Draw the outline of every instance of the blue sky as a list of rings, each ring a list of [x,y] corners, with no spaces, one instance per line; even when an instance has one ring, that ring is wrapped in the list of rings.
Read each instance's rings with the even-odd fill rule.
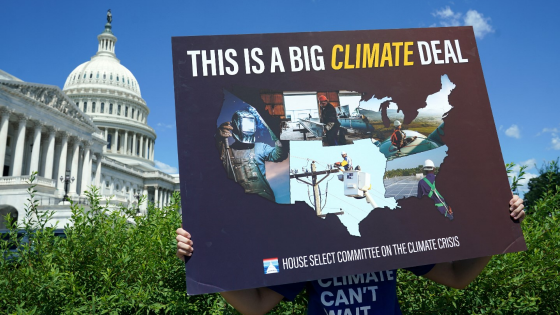
[[[510,1],[506,3],[491,1],[406,1],[402,2],[376,1],[329,1],[183,1],[158,3],[145,1],[124,2],[98,1],[43,1],[3,2],[0,38],[0,68],[26,81],[62,86],[67,76],[74,68],[94,55],[97,49],[97,35],[103,31],[106,9],[113,9],[113,31],[118,38],[116,53],[121,62],[136,76],[151,112],[148,121],[158,134],[155,157],[162,169],[172,172],[178,168],[171,52],[171,36],[377,29],[410,28],[469,24],[474,26],[487,87],[505,161],[540,165],[542,161],[556,159],[560,153],[560,124],[558,102],[554,91],[558,90],[560,68],[557,14],[560,3],[549,1]],[[528,171],[535,174],[537,169],[533,168]]]

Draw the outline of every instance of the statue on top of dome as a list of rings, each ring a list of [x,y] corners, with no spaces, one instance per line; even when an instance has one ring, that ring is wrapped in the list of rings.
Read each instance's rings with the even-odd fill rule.
[[[107,14],[107,19],[108,23],[112,23],[112,18],[111,9],[108,9]]]

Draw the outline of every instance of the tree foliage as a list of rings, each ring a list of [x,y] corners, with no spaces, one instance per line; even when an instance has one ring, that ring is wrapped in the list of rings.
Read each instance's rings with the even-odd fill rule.
[[[403,169],[399,168],[399,169],[388,170],[384,173],[386,178],[391,178],[399,176],[414,176],[417,174],[422,174],[424,173],[424,169],[423,165],[419,165],[415,168],[409,168]],[[439,167],[434,167],[434,174],[437,175],[439,171]]]
[[[535,178],[531,178],[528,183],[528,187],[529,191],[524,195],[525,203],[529,208],[535,205],[537,200],[541,198],[548,189],[549,185],[553,184],[560,185],[560,167],[558,159],[556,161],[552,161],[548,163],[544,163],[539,169],[539,176]]]

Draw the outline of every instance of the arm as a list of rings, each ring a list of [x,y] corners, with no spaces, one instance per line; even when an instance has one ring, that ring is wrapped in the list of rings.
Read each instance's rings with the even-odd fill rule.
[[[423,276],[436,282],[453,288],[462,289],[466,288],[482,271],[491,259],[493,256],[488,256],[452,262],[442,263],[436,264],[431,271]],[[519,219],[521,222],[525,216],[523,201],[519,196],[513,196],[509,203],[510,207],[511,215],[514,219]]]
[[[272,147],[268,145],[263,143],[263,149],[262,154],[264,161],[279,162],[280,162],[286,159],[288,155],[288,151],[283,145],[284,141],[280,140],[276,140],[275,143],[275,147]]]
[[[225,300],[237,310],[244,315],[250,315],[265,314],[277,305],[284,297],[280,294],[268,288],[264,287],[260,288],[223,292],[219,292]]]
[[[280,294],[268,288],[255,288],[257,289],[252,289],[224,292],[220,293],[224,298],[230,304],[241,313],[246,315],[261,314],[265,314],[277,305],[284,297]],[[185,260],[185,256],[192,256],[193,250],[193,244],[190,233],[181,228],[176,230],[177,249],[176,256],[183,261]]]
[[[444,263],[436,264],[431,271],[427,273],[424,277],[443,285],[458,289],[465,289],[482,271],[491,259],[492,255],[491,256],[483,257]]]

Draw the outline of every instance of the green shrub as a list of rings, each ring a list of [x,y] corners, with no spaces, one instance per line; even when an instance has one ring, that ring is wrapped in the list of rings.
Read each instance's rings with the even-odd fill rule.
[[[88,194],[91,204],[86,208],[75,204],[71,205],[73,225],[65,228],[66,238],[54,237],[54,229],[46,226],[53,213],[39,211],[34,196],[34,188],[31,184],[24,226],[12,228],[8,239],[0,239],[0,254],[5,253],[10,243],[18,246],[18,255],[0,255],[0,314],[239,314],[218,295],[187,296],[183,263],[176,258],[175,230],[182,223],[179,211],[180,199],[178,193],[174,194],[170,206],[159,209],[149,203],[147,216],[137,216],[135,210],[123,206],[113,209],[102,203],[95,187]],[[541,196],[529,210],[546,215],[527,216],[522,226],[528,247],[528,251],[495,256],[480,276],[464,290],[451,289],[405,272],[398,272],[398,294],[403,313],[448,314],[557,314],[560,307],[560,220],[560,188],[551,177]],[[307,298],[301,293],[293,303],[282,302],[270,314],[305,314]],[[23,229],[29,238],[29,243],[18,237],[18,229]]]
[[[38,203],[34,199],[34,186],[30,185],[26,216],[23,226],[11,228],[8,239],[0,240],[0,253],[6,253],[9,245],[18,245],[17,255],[0,255],[0,314],[233,314],[237,314],[218,294],[197,296],[187,296],[183,263],[175,257],[176,246],[174,230],[181,225],[179,193],[175,193],[171,199],[170,206],[160,209],[149,203],[147,216],[136,216],[136,209],[121,206],[114,210],[102,203],[96,187],[87,192],[90,206],[71,205],[73,225],[65,227],[66,238],[54,237],[54,228],[46,227],[46,223],[52,216],[52,212],[38,210]],[[302,305],[284,303],[276,309],[281,313],[290,313]],[[30,242],[24,242],[18,235],[18,229],[23,229]]]
[[[528,207],[532,208],[536,202],[538,200],[542,197],[544,192],[546,192],[548,188],[551,184],[560,185],[560,166],[558,158],[556,161],[552,161],[548,163],[544,163],[539,169],[539,176],[535,178],[531,178],[528,183],[529,191],[524,195],[525,203]]]
[[[422,278],[418,278],[407,272],[399,272],[398,279],[399,286],[398,291],[399,299],[403,313],[452,314],[558,314],[560,309],[560,187],[556,183],[552,175],[544,184],[544,188],[541,196],[527,212],[546,214],[546,215],[528,215],[522,225],[525,239],[528,247],[527,251],[494,256],[479,277],[464,290],[451,289]]]

